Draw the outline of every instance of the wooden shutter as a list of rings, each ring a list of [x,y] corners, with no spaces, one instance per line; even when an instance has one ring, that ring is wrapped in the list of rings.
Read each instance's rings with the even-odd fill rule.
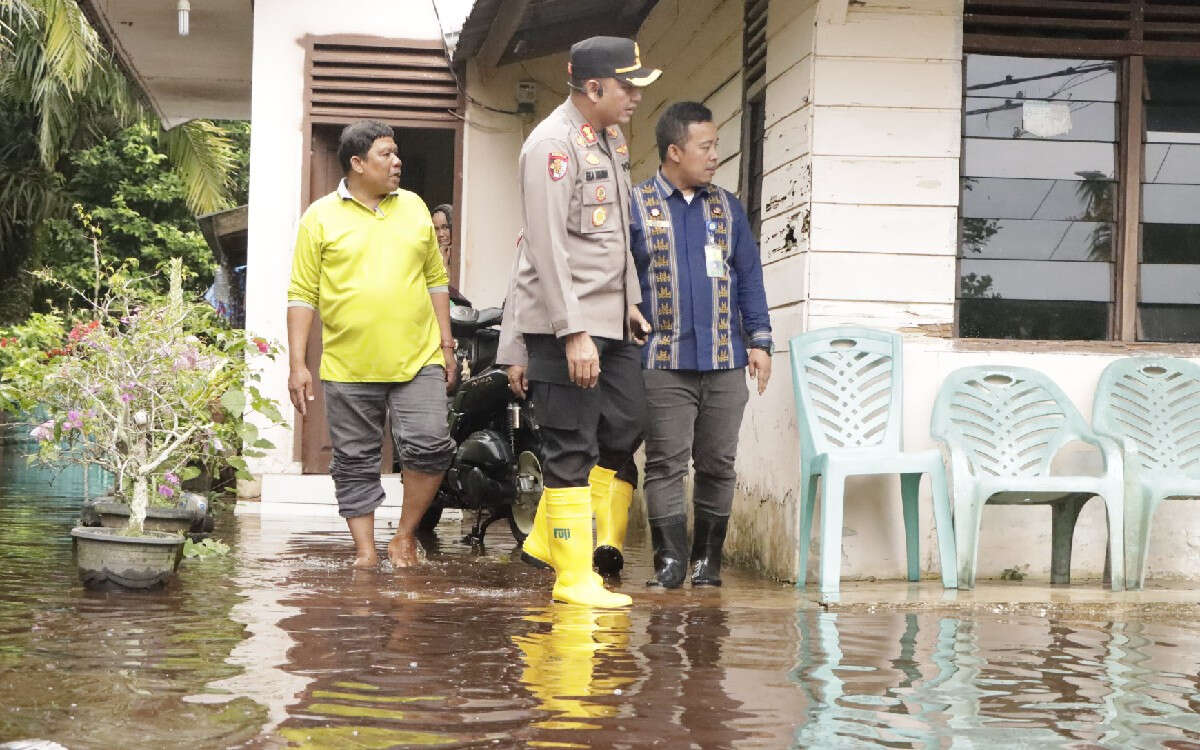
[[[768,0],[745,0],[744,12],[743,63],[746,98],[751,99],[760,93],[760,89],[765,86],[767,42],[767,18]]]
[[[1193,0],[964,0],[964,46],[966,50],[1061,55],[1065,54],[1103,56],[1146,55],[1192,57],[1200,56],[1200,5]]]
[[[397,42],[393,45],[383,41],[361,42],[316,40],[311,45],[308,63],[308,115],[312,123],[340,125],[362,119],[376,119],[395,126],[425,128],[452,128],[457,126],[458,89],[442,47],[436,42]]]

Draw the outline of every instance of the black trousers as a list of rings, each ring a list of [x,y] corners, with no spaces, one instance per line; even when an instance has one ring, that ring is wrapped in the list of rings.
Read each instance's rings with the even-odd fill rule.
[[[594,338],[600,357],[600,374],[596,388],[585,389],[570,383],[564,341],[548,334],[524,334],[529,361],[527,373],[535,416],[540,429],[544,456],[543,467],[544,487],[555,488],[586,486],[589,472],[595,464],[618,472],[616,477],[637,486],[638,477],[633,455],[642,442],[646,416],[646,405],[639,347],[632,343],[604,338]]]

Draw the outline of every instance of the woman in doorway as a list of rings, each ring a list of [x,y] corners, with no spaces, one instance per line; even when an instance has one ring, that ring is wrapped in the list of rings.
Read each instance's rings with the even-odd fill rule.
[[[449,204],[439,204],[432,210],[431,215],[437,240],[444,264],[448,274],[450,273],[453,238],[453,207]],[[453,304],[470,306],[470,302],[451,284],[449,288],[450,299]]]

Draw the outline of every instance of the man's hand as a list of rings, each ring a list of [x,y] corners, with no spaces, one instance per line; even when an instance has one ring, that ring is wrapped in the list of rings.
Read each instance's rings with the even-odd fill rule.
[[[642,314],[637,305],[630,305],[628,314],[629,327],[632,339],[636,344],[641,345],[645,344],[652,330],[652,326],[648,322]]]
[[[584,388],[591,388],[596,386],[600,372],[599,353],[590,335],[584,331],[566,335],[566,354],[568,363],[569,377],[572,383]]]
[[[289,393],[291,401],[302,417],[307,417],[307,403],[314,400],[315,396],[312,379],[309,369],[305,366],[291,366],[288,384]]]
[[[521,365],[512,365],[507,367],[507,373],[510,390],[517,396],[522,399],[526,398],[529,384],[526,375],[526,367]]]
[[[748,350],[748,365],[747,372],[748,376],[757,380],[757,391],[759,395],[763,394],[770,378],[772,363],[770,355],[762,349],[753,348]]]
[[[445,367],[446,391],[448,395],[452,393],[457,385],[459,376],[457,359],[456,359],[453,347],[442,346],[442,352],[444,357]]]

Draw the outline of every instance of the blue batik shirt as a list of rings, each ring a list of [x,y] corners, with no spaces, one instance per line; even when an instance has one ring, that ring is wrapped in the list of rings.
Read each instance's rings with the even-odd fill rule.
[[[697,188],[690,203],[660,172],[635,188],[630,242],[642,289],[641,311],[654,328],[643,348],[643,364],[648,369],[708,371],[746,367],[748,346],[771,347],[771,330],[758,247],[743,208],[733,194],[715,185]],[[706,268],[706,245],[714,245],[723,257],[724,275],[711,278]]]

